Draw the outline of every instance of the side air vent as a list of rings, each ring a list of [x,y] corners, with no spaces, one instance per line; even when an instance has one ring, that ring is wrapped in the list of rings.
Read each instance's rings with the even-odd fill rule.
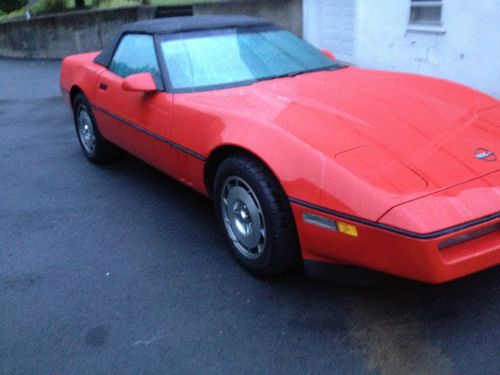
[[[478,230],[444,240],[438,244],[438,248],[441,250],[475,239],[500,230],[500,223],[496,223],[496,224],[482,228]]]

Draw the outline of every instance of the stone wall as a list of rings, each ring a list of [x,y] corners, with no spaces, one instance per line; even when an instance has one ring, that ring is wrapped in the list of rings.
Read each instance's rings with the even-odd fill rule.
[[[0,56],[28,58],[60,58],[69,54],[97,50],[101,49],[103,45],[123,23],[144,19],[153,18],[155,13],[155,7],[136,7],[113,10],[97,10],[69,12],[57,15],[45,16],[34,18],[28,21],[20,20],[0,23]]]
[[[269,19],[301,36],[302,34],[302,0],[241,0],[237,1],[227,1],[216,4],[208,4],[183,7],[159,7],[149,6],[104,10],[73,11],[60,14],[35,17],[30,20],[17,20],[0,23],[0,56],[18,58],[59,59],[71,54],[100,50],[108,42],[119,27],[125,23],[159,17],[194,14],[244,14],[258,16]]]

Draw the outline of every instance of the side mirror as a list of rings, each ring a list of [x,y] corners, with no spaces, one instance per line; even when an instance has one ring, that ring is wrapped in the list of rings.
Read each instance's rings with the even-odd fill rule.
[[[144,72],[146,73],[141,73],[133,74],[125,78],[122,83],[122,88],[127,91],[143,92],[148,93],[158,91],[152,75],[148,72]]]
[[[336,57],[333,53],[326,49],[325,49],[321,51],[322,53],[331,59],[335,61],[336,61]]]

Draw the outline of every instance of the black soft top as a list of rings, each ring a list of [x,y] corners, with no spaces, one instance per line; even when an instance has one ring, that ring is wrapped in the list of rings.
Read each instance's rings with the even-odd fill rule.
[[[125,24],[119,30],[110,42],[94,60],[94,62],[105,66],[109,65],[116,47],[123,35],[129,33],[158,34],[169,34],[183,32],[230,28],[238,27],[238,28],[273,25],[272,23],[263,19],[249,16],[186,16],[184,17],[173,17],[142,21]]]

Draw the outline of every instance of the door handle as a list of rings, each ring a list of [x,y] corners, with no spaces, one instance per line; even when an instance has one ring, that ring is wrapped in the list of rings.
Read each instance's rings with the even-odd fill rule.
[[[99,85],[99,89],[103,90],[107,90],[108,86],[106,83],[101,82]]]

